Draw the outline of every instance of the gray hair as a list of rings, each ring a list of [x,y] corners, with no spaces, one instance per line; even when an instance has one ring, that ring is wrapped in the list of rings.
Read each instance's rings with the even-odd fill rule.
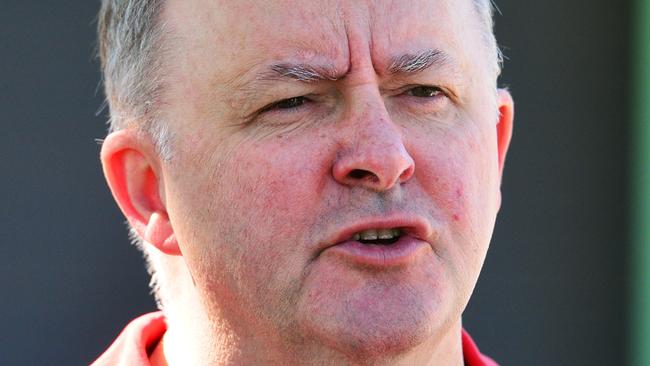
[[[495,88],[498,76],[500,75],[503,64],[503,55],[499,47],[494,34],[494,17],[493,19],[494,10],[500,11],[494,0],[474,0],[474,2],[480,18],[481,24],[484,28],[482,33],[484,42],[487,46],[488,50],[490,53],[490,61],[491,71],[494,78]]]
[[[99,50],[104,86],[110,113],[108,123],[110,132],[132,127],[149,134],[153,137],[160,154],[165,156],[169,153],[166,148],[169,136],[163,123],[153,123],[159,119],[158,109],[164,84],[162,69],[166,60],[167,49],[163,38],[166,32],[160,16],[164,4],[164,0],[103,0],[98,18],[98,32]]]
[[[170,136],[167,123],[162,123],[158,108],[165,85],[164,72],[161,72],[172,51],[168,47],[169,42],[162,41],[168,33],[166,26],[161,18],[164,0],[103,0],[98,18],[98,33],[99,51],[105,91],[110,112],[109,125],[110,132],[132,127],[152,137],[159,155],[165,160],[171,159]],[[490,66],[494,79],[494,88],[501,69],[502,57],[493,33],[493,3],[489,0],[474,0],[483,31],[484,40],[490,53]],[[163,272],[158,270],[165,260],[149,246],[131,229],[131,237],[134,244],[143,251],[152,279],[150,285],[160,308],[166,303],[168,285]]]

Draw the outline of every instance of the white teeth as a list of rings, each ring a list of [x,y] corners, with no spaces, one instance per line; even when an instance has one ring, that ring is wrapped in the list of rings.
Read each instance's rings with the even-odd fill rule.
[[[352,240],[358,241],[361,240],[375,240],[379,239],[388,240],[401,236],[401,230],[396,228],[394,229],[372,229],[366,230],[356,233],[352,236]]]
[[[378,230],[378,238],[381,239],[391,239],[393,238],[393,234],[392,229],[381,229],[383,230]]]
[[[377,230],[373,229],[369,229],[371,230],[366,230],[361,232],[360,235],[362,240],[376,240],[378,236],[377,234]]]

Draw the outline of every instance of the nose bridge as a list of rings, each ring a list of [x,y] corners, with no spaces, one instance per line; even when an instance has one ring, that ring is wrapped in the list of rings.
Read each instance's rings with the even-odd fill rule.
[[[355,138],[352,142],[352,147],[362,154],[369,154],[377,156],[382,155],[390,156],[396,153],[406,152],[399,127],[394,124],[389,115],[383,101],[372,101],[364,102],[363,106],[350,122],[354,129]]]
[[[350,101],[347,115],[348,115],[347,121],[344,122],[348,128],[353,128],[359,131],[366,131],[369,133],[378,133],[385,132],[386,128],[391,126],[384,126],[391,122],[390,118],[383,100],[378,90],[376,90],[371,86],[366,85],[357,87],[355,93],[349,96]]]
[[[341,183],[350,186],[362,186],[373,190],[382,191],[390,189],[397,184],[405,182],[414,174],[414,162],[407,150],[398,126],[393,123],[376,86],[366,85],[356,88],[356,93],[350,96],[349,108],[346,119],[341,126],[341,149],[334,164],[333,171],[334,178]]]

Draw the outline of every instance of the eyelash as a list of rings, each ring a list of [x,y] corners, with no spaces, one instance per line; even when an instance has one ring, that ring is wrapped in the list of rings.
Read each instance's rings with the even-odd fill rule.
[[[435,86],[423,85],[419,85],[408,88],[403,93],[413,97],[420,98],[434,98],[440,96],[446,96],[445,92],[440,88]],[[432,94],[434,95],[422,96],[414,95],[416,91],[425,91]]]
[[[287,98],[274,103],[262,109],[262,113],[266,112],[275,111],[284,111],[289,112],[294,111],[302,107],[310,101],[306,96],[297,96],[295,97]],[[282,106],[287,105],[289,106]]]

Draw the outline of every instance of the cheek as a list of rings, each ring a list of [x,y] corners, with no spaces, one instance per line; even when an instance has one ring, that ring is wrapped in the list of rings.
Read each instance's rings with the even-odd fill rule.
[[[312,212],[317,209],[316,204],[323,188],[326,165],[320,149],[314,146],[307,146],[279,140],[272,144],[264,143],[250,145],[234,154],[229,168],[237,171],[234,190],[235,199],[248,205],[243,209],[249,217],[257,217],[259,222],[267,222],[275,227],[275,234],[288,234],[284,231],[300,227],[304,220],[312,216]]]
[[[420,144],[416,150],[416,173],[418,181],[423,187],[429,197],[434,201],[444,217],[439,218],[444,221],[449,221],[459,224],[469,224],[476,217],[484,216],[486,209],[493,207],[495,192],[498,192],[496,149],[490,138],[490,134],[474,128],[469,128],[459,131],[447,131],[443,134]]]
[[[325,182],[327,164],[322,152],[328,149],[314,145],[305,145],[290,139],[272,138],[273,141],[251,142],[246,141],[235,146],[226,159],[221,160],[222,174],[204,185],[204,192],[210,192],[213,197],[211,205],[219,216],[213,218],[212,226],[208,228],[212,235],[219,235],[228,239],[223,245],[229,246],[227,250],[237,251],[237,258],[233,261],[254,265],[249,267],[275,265],[288,261],[288,258],[295,258],[303,253],[306,242],[310,240],[310,232],[305,228],[311,228],[321,206],[322,192]]]
[[[279,306],[279,294],[289,294],[293,291],[310,255],[309,246],[313,237],[311,230],[323,206],[322,197],[329,167],[324,153],[328,150],[327,146],[316,146],[315,139],[308,139],[312,144],[305,144],[289,139],[273,138],[273,141],[246,141],[216,148],[196,147],[176,170],[183,174],[176,177],[172,195],[178,198],[171,208],[179,225],[175,228],[189,267],[197,269],[194,274],[197,284],[211,297],[224,299],[233,304],[257,304],[257,308]],[[209,152],[202,155],[198,150]]]
[[[234,239],[246,238],[246,243],[235,243],[241,245],[234,260],[234,271],[242,276],[239,284],[243,287],[237,292],[256,296],[245,300],[268,309],[267,314],[274,314],[271,308],[282,306],[282,300],[296,295],[305,266],[312,255],[315,234],[313,228],[318,227],[318,220],[324,209],[323,190],[326,184],[329,170],[328,159],[322,155],[327,146],[315,146],[312,138],[310,146],[290,139],[278,139],[272,143],[254,143],[235,153],[232,160],[237,176],[233,181],[232,196],[240,204],[236,210],[228,210],[232,222],[248,222],[241,231],[231,234]]]
[[[498,204],[498,192],[499,188],[496,147],[492,141],[490,132],[477,129],[468,129],[448,132],[443,136],[438,136],[428,144],[423,145],[418,152],[419,156],[416,163],[417,178],[423,189],[434,205],[441,235],[439,254],[454,268],[455,276],[466,276],[475,277],[479,271],[490,241]]]
[[[448,276],[460,303],[466,302],[475,284],[487,252],[496,214],[498,185],[496,164],[491,161],[496,159],[496,149],[489,143],[489,133],[467,130],[469,131],[451,131],[444,136],[438,136],[417,150],[416,171],[418,182],[425,194],[433,204],[435,222],[440,233],[436,252]]]
[[[239,229],[251,228],[263,235],[271,235],[261,230],[265,226],[274,226],[274,235],[284,234],[280,230],[285,230],[289,227],[298,227],[299,221],[307,216],[324,184],[325,169],[324,152],[328,148],[315,145],[312,138],[312,144],[305,144],[280,137],[261,141],[242,140],[214,146],[197,145],[184,153],[183,166],[175,170],[184,173],[177,177],[183,191],[179,196],[184,198],[185,212],[188,218],[203,218],[211,220],[213,225],[222,222],[240,222]],[[195,179],[187,179],[188,175]]]

